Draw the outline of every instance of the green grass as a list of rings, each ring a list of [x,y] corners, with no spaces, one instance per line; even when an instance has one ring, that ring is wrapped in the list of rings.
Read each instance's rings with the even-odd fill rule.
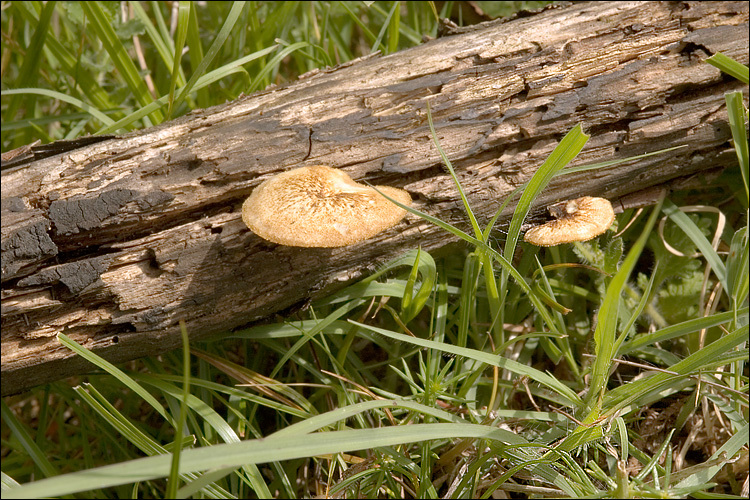
[[[519,241],[521,226],[535,197],[573,160],[589,139],[578,126],[569,132],[520,194],[501,201],[517,206],[506,234],[478,223],[457,181],[472,233],[422,215],[465,242],[464,250],[440,258],[415,248],[369,277],[284,320],[240,332],[187,349],[114,367],[62,336],[59,340],[101,368],[86,378],[60,381],[2,401],[2,464],[4,495],[32,498],[81,494],[86,497],[292,497],[341,494],[346,497],[488,497],[504,491],[523,496],[662,497],[738,495],[747,472],[735,474],[732,463],[748,453],[747,349],[748,331],[748,154],[742,95],[728,94],[727,103],[739,164],[703,190],[676,193],[640,214],[626,210],[606,234],[589,242],[539,249]],[[13,3],[3,10],[4,55],[3,88],[3,150],[32,142],[143,128],[181,114],[284,81],[316,67],[343,62],[379,49],[386,54],[419,43],[423,35],[435,35],[436,23],[430,5],[385,3],[250,3],[201,8],[191,3],[178,4],[178,28],[172,37],[165,4],[129,3],[134,19],[122,23],[114,4]],[[725,222],[713,212],[683,212],[695,200],[721,200]],[[717,57],[716,65],[741,79],[748,70]],[[130,55],[142,49],[146,70]],[[38,121],[54,113],[59,121]]]

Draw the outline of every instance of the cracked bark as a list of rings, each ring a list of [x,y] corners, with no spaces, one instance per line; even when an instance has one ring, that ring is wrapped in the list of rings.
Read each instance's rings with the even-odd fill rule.
[[[481,222],[487,221],[512,189],[529,179],[564,134],[580,121],[592,136],[575,165],[616,159],[685,144],[687,148],[597,171],[556,177],[537,203],[538,212],[554,201],[588,195],[619,199],[735,165],[723,93],[745,88],[703,61],[717,51],[748,64],[748,8],[745,2],[578,3],[515,19],[482,24],[386,57],[373,56],[329,70],[314,71],[285,86],[273,88],[145,130],[106,140],[33,147],[20,153],[2,173],[2,395],[91,369],[59,344],[55,336],[60,331],[115,363],[179,347],[178,320],[185,320],[193,341],[253,323],[294,304],[330,294],[412,247],[433,251],[455,242],[442,231],[410,215],[396,227],[361,244],[337,249],[298,249],[271,244],[250,233],[240,221],[240,205],[253,188],[274,173],[304,165],[325,164],[345,169],[354,179],[404,188],[410,192],[417,208],[463,228],[468,228],[454,184],[443,168],[430,137],[425,111],[429,101],[440,140]],[[510,218],[512,206],[500,216],[500,225]]]

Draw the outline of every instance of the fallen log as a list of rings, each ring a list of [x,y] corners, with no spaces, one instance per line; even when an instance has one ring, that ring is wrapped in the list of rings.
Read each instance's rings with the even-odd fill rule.
[[[588,195],[617,199],[737,164],[727,123],[724,92],[747,88],[703,61],[717,51],[748,64],[748,6],[746,2],[593,2],[548,9],[534,15],[474,26],[385,57],[375,55],[336,68],[314,71],[293,82],[120,137],[64,145],[29,148],[2,171],[2,395],[10,394],[92,368],[60,345],[55,336],[61,332],[115,363],[163,352],[181,345],[178,322],[184,320],[193,341],[253,323],[304,301],[324,296],[371,272],[376,266],[418,246],[430,252],[455,242],[447,233],[411,215],[393,228],[357,245],[339,248],[294,248],[269,243],[250,232],[241,221],[240,207],[253,188],[273,174],[304,165],[325,164],[346,170],[355,180],[407,189],[418,209],[465,229],[469,228],[455,188],[432,142],[425,113],[429,102],[440,140],[481,223],[488,221],[511,190],[528,180],[565,133],[580,122],[592,137],[575,165],[618,159],[675,146],[688,146],[664,154],[595,171],[557,177],[538,201],[538,211],[554,201]],[[501,225],[512,215],[512,205],[499,218]]]

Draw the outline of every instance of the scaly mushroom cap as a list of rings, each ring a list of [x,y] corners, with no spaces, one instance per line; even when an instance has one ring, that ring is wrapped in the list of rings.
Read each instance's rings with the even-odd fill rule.
[[[278,244],[303,247],[336,247],[349,245],[367,239],[399,222],[407,212],[394,204],[370,187],[356,183],[344,171],[321,165],[300,168],[279,174],[261,183],[244,202],[242,208],[242,219],[251,230],[263,238]],[[406,191],[388,186],[376,186],[381,192],[405,205],[411,205],[411,197]]]
[[[549,211],[557,219],[536,227],[529,229],[524,236],[525,241],[538,246],[551,246],[578,241],[587,241],[605,232],[614,221],[615,215],[610,202],[606,198],[586,197],[580,198],[559,203],[549,207]]]

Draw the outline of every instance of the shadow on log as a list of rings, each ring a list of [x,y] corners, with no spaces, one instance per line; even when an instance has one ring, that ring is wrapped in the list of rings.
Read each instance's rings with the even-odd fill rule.
[[[372,271],[377,266],[418,245],[430,252],[455,242],[446,233],[411,215],[393,228],[359,245],[332,249],[290,248],[269,243],[252,234],[241,222],[240,207],[253,188],[273,174],[304,165],[324,164],[344,169],[356,180],[407,189],[418,209],[465,229],[468,225],[455,188],[432,143],[425,112],[429,101],[440,139],[481,222],[486,222],[512,190],[529,179],[566,132],[581,122],[591,138],[575,165],[617,159],[676,146],[688,146],[665,154],[596,171],[557,177],[538,201],[538,212],[554,201],[588,195],[615,199],[736,164],[727,122],[724,92],[746,88],[703,61],[718,51],[748,64],[748,5],[744,2],[578,3],[507,21],[488,22],[386,57],[376,55],[332,69],[310,72],[294,82],[188,115],[153,128],[84,145],[52,156],[36,158],[32,149],[2,173],[2,395],[10,394],[92,368],[61,346],[55,336],[62,332],[115,363],[169,350],[181,345],[178,320],[184,320],[194,341],[259,321],[296,303],[325,296]],[[508,223],[513,205],[498,220]]]

